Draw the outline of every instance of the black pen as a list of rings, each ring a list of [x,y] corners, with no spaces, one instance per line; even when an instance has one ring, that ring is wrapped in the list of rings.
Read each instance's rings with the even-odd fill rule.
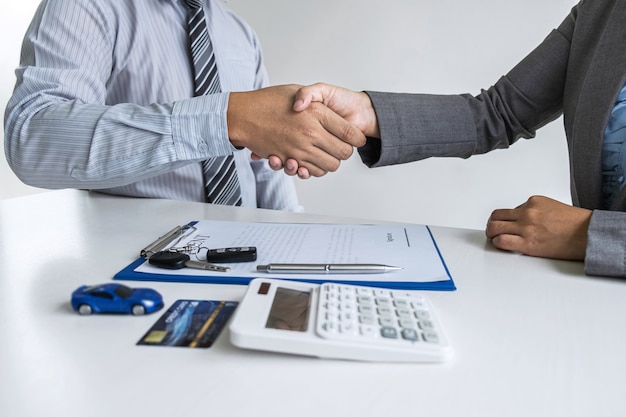
[[[401,270],[401,267],[379,264],[305,264],[296,263],[292,264],[286,263],[272,263],[270,264],[257,266],[257,271],[269,273],[289,273],[308,274],[313,273],[344,274],[369,274],[384,273]]]

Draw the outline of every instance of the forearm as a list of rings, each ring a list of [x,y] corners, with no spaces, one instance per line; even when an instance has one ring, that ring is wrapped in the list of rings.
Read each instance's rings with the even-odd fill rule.
[[[172,170],[186,163],[232,152],[226,129],[226,109],[229,95],[223,94],[175,101],[175,97],[188,97],[176,89],[166,94],[158,94],[156,81],[167,82],[168,78],[157,71],[140,72],[140,67],[130,65],[133,56],[124,52],[125,39],[117,37],[114,29],[124,23],[110,2],[86,2],[51,0],[42,3],[25,37],[20,65],[17,71],[17,85],[5,112],[5,150],[9,165],[23,181],[34,186],[49,188],[109,188],[123,185]],[[125,71],[138,76],[134,79],[126,79]],[[145,66],[158,65],[157,60],[145,62]]]
[[[159,105],[142,106],[131,104],[122,104],[111,106],[84,104],[73,101],[41,104],[42,96],[30,103],[13,106],[10,102],[5,125],[6,156],[10,165],[21,180],[30,185],[46,188],[107,188],[121,186],[170,171],[186,163],[205,159],[211,156],[229,154],[233,149],[228,140],[224,115],[228,95],[220,95]]]
[[[541,44],[491,87],[474,96],[468,94],[454,95],[397,94],[369,92],[379,122],[381,142],[370,140],[370,146],[360,150],[363,161],[370,166],[379,166],[409,162],[435,156],[467,157],[500,148],[506,148],[522,137],[529,138],[534,137],[535,131],[560,115],[562,111],[564,87],[569,56],[573,16],[568,16],[558,29],[551,32]]]
[[[358,151],[364,163],[371,167],[405,163],[436,156],[460,156],[467,157],[474,154],[476,146],[476,135],[472,117],[465,101],[458,96],[438,96],[432,95],[376,92],[368,91],[376,112],[381,139],[370,138],[367,145]]]

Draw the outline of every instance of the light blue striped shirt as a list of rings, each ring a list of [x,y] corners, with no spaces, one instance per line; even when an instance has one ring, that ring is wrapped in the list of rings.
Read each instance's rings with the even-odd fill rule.
[[[612,111],[605,130],[602,153],[602,170],[603,186],[604,208],[610,210],[615,200],[622,190],[626,181],[625,175],[626,163],[626,86],[624,86],[617,97],[615,105]]]
[[[193,98],[193,75],[188,49],[187,10],[183,0],[43,0],[25,36],[16,87],[5,112],[5,152],[10,166],[23,182],[37,187],[94,189],[119,195],[206,201],[201,161],[214,156],[234,153],[242,192],[243,206],[301,211],[292,179],[281,172],[273,172],[264,161],[250,161],[250,150],[236,151],[228,139],[226,120],[229,91],[248,91],[266,86],[268,82],[257,37],[246,23],[215,0],[207,0],[205,5],[208,27],[215,51],[223,93]]]

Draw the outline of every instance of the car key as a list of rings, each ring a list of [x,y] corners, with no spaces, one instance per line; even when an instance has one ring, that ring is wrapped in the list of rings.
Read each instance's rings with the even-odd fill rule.
[[[252,246],[253,247],[233,247],[214,249],[207,250],[207,262],[220,263],[226,263],[251,262],[257,260],[257,248]]]
[[[167,251],[161,251],[153,254],[148,260],[150,264],[160,268],[171,269],[180,269],[186,267],[197,269],[207,270],[221,272],[226,272],[230,271],[230,268],[225,266],[215,265],[209,263],[191,260],[190,256],[183,253]]]

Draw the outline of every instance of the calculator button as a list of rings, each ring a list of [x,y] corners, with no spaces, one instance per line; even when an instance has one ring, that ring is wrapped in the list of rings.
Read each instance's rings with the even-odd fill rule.
[[[361,305],[358,307],[358,311],[361,313],[370,315],[374,313],[374,309],[372,306],[368,305]]]
[[[405,308],[400,308],[396,310],[398,317],[403,318],[410,318],[413,316],[412,311],[412,310]]]
[[[373,304],[374,302],[374,298],[369,295],[359,295],[357,298],[358,303],[361,304]]]
[[[390,317],[394,315],[394,310],[390,309],[392,308],[385,307],[381,307],[377,309],[379,315],[387,317]]]
[[[355,309],[355,305],[347,300],[340,305],[340,309],[343,311],[354,311]]]
[[[405,328],[414,328],[415,326],[415,324],[413,320],[409,319],[400,319],[399,321],[400,327]]]
[[[422,320],[420,321],[419,322],[419,327],[424,330],[434,329],[434,324],[429,320]]]
[[[360,333],[362,336],[369,337],[376,337],[377,333],[378,327],[374,326],[360,326]]]
[[[405,299],[397,299],[393,301],[394,306],[398,308],[408,308],[410,307],[410,303]]]
[[[323,308],[330,311],[336,311],[338,308],[338,306],[336,302],[332,301],[328,301],[323,304]]]
[[[347,311],[346,312],[342,312],[339,316],[339,320],[343,322],[351,322],[355,321],[354,311]]]
[[[371,315],[360,315],[359,318],[359,322],[363,324],[370,324],[368,325],[375,324],[376,322],[376,320],[375,316]]]
[[[353,293],[341,293],[339,297],[340,300],[344,302],[352,302],[356,300],[356,298]]]
[[[338,329],[339,333],[345,334],[346,335],[350,335],[355,334],[357,329],[355,325],[351,322],[342,322],[341,324],[340,322]]]
[[[426,342],[433,343],[439,343],[439,337],[437,333],[433,331],[423,332],[423,337]]]
[[[322,329],[330,333],[335,333],[338,329],[338,327],[336,323],[332,321],[328,321],[330,322],[327,322],[322,325]]]
[[[385,338],[398,338],[398,335],[397,330],[393,327],[382,327],[381,330],[381,336]]]
[[[428,319],[430,318],[430,314],[428,311],[422,310],[417,310],[415,314],[418,319]]]
[[[376,300],[376,304],[380,306],[389,306],[390,308],[391,304],[392,306],[391,299],[384,297],[377,297]]]
[[[416,295],[414,293],[410,292],[397,291],[393,291],[392,296],[395,298],[401,299],[408,298],[412,298]]]
[[[401,334],[403,338],[403,339],[411,341],[417,341],[419,340],[419,336],[416,330],[408,328],[404,328],[406,329],[402,329]]]
[[[389,317],[382,317],[379,319],[379,323],[383,326],[388,326],[390,327],[395,325],[395,319],[393,319]]]
[[[391,296],[391,292],[389,290],[379,289],[375,289],[374,292],[377,297],[389,297]]]
[[[374,293],[372,289],[365,287],[360,287],[356,290],[359,295],[366,296],[372,296]]]

